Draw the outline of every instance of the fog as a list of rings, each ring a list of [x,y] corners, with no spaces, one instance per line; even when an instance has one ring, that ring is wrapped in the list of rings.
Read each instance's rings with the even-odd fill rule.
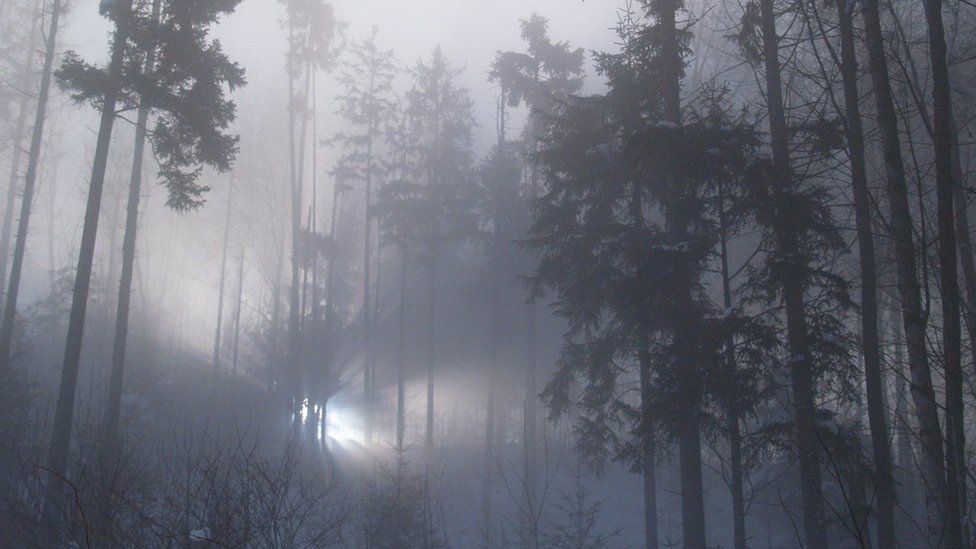
[[[0,547],[695,548],[972,547],[976,526],[972,493],[976,273],[971,244],[974,10],[965,2],[729,0],[501,0],[0,0],[0,174],[0,377]]]

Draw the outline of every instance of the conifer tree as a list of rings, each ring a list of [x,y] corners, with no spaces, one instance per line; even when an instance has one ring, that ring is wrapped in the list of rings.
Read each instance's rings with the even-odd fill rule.
[[[433,449],[434,423],[434,381],[436,368],[435,343],[437,266],[451,241],[470,234],[473,221],[471,212],[473,190],[470,184],[472,156],[472,134],[473,124],[472,105],[467,89],[456,85],[457,73],[438,46],[432,53],[429,61],[419,61],[413,69],[413,87],[407,92],[407,111],[413,134],[417,140],[413,179],[419,190],[415,252],[419,261],[424,265],[427,285],[427,394],[425,446],[429,453]]]
[[[159,165],[159,174],[168,189],[167,205],[180,212],[202,206],[208,187],[198,181],[206,165],[222,171],[229,170],[237,149],[237,138],[225,132],[235,116],[235,105],[224,97],[226,92],[244,84],[242,69],[228,60],[217,43],[207,39],[210,27],[237,7],[238,1],[200,4],[149,2],[107,5],[104,14],[116,23],[111,63],[105,68],[90,65],[70,51],[57,74],[61,86],[71,91],[75,102],[93,104],[103,112],[77,278],[52,445],[51,470],[63,476],[70,442],[74,397],[99,206],[112,127],[119,107],[140,110],[137,140],[130,189],[123,257],[123,267],[108,404],[102,430],[105,455],[111,460],[117,453],[118,419],[121,397],[130,290],[135,256],[135,242],[142,167],[143,140],[147,138],[149,115],[155,118],[150,138]],[[45,513],[53,512],[51,496],[50,491]]]
[[[118,2],[103,2],[100,6],[102,14],[112,19],[115,25],[111,48],[111,58],[107,70],[107,78],[95,80],[101,84],[93,94],[98,97],[101,116],[90,184],[72,300],[66,344],[50,445],[48,452],[48,468],[52,478],[48,482],[42,513],[42,522],[56,532],[57,517],[63,512],[61,479],[65,477],[70,447],[78,373],[92,271],[92,267],[102,194],[117,105],[121,94],[132,19],[132,0],[122,0]]]
[[[546,192],[535,205],[535,222],[528,244],[540,254],[540,263],[533,280],[538,292],[550,288],[559,296],[556,312],[570,323],[557,373],[544,392],[553,413],[577,412],[577,447],[595,465],[620,446],[630,449],[624,454],[640,465],[645,479],[645,534],[648,547],[657,547],[653,474],[654,450],[659,434],[676,437],[681,455],[683,536],[686,547],[705,547],[705,534],[699,432],[722,362],[723,330],[716,330],[715,309],[705,292],[704,275],[719,238],[711,199],[719,182],[727,182],[730,173],[743,178],[756,145],[755,129],[712,104],[677,105],[683,54],[673,24],[674,4],[645,5],[645,16],[624,16],[618,30],[623,44],[621,53],[599,55],[598,67],[611,84],[606,96],[572,98],[548,126],[540,158],[546,174]],[[624,372],[635,370],[640,381],[640,403],[628,402],[620,386]],[[628,421],[634,440],[616,426]],[[665,224],[659,222],[654,211],[664,211]],[[673,42],[658,42],[670,33]]]
[[[506,152],[501,145],[495,155],[501,173],[505,173],[509,161],[504,154],[519,153],[526,157],[528,177],[523,189],[515,189],[524,197],[525,206],[508,205],[522,210],[538,195],[540,183],[535,156],[545,118],[553,114],[558,104],[572,94],[578,93],[582,86],[584,53],[581,48],[572,48],[567,42],[554,42],[548,35],[548,20],[537,14],[520,22],[522,40],[526,46],[526,52],[509,51],[497,53],[490,74],[490,80],[500,85],[504,102],[513,107],[525,106],[529,108],[529,123],[524,127],[521,144],[512,144]],[[537,406],[539,390],[537,384],[537,336],[536,303],[530,299],[527,308],[527,343],[523,408],[523,438],[524,442],[523,475],[527,488],[527,507],[532,511],[538,504],[537,490],[538,448],[538,417]],[[513,225],[507,229],[513,235],[521,237],[528,229],[526,220],[513,212],[507,213]],[[504,127],[504,104],[500,108],[500,125]]]
[[[395,113],[395,104],[392,98],[394,78],[397,74],[396,62],[391,51],[380,49],[376,43],[377,31],[374,27],[372,34],[366,39],[351,44],[339,78],[341,94],[338,98],[338,111],[350,129],[336,135],[332,141],[342,147],[343,156],[339,161],[342,179],[348,184],[364,183],[365,197],[364,218],[363,311],[364,371],[363,379],[366,440],[372,439],[375,377],[372,371],[371,321],[370,280],[372,256],[375,187],[385,175],[385,167],[381,159],[382,136]]]
[[[335,18],[332,4],[325,0],[282,0],[286,7],[286,26],[288,33],[288,48],[286,66],[288,82],[289,184],[291,200],[291,273],[289,291],[287,362],[285,374],[289,404],[297,430],[303,404],[301,312],[300,290],[301,286],[301,268],[305,262],[302,253],[302,217],[304,213],[305,159],[310,106],[309,100],[314,71],[332,66],[337,53],[337,36],[341,29]]]

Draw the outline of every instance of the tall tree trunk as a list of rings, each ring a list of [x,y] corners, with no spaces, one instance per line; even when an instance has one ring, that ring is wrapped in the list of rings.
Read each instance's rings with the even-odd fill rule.
[[[227,270],[227,261],[233,206],[233,182],[228,188],[227,210],[226,214],[222,244],[219,282],[218,291],[218,305],[214,339],[212,357],[212,366],[215,376],[219,372],[220,364],[220,355],[223,342],[224,302],[225,302]]]
[[[434,416],[435,408],[434,397],[435,365],[435,329],[436,307],[436,258],[431,256],[427,274],[427,329],[426,340],[427,364],[427,388],[426,411],[425,444],[425,450],[428,461],[432,458],[434,442]]]
[[[406,329],[407,318],[406,299],[407,270],[408,260],[407,248],[404,244],[401,248],[399,312],[397,361],[397,419],[396,430],[398,454],[402,456],[404,448],[405,422],[405,377]]]
[[[372,256],[372,161],[372,135],[368,139],[367,149],[366,186],[364,212],[364,246],[363,269],[363,303],[362,307],[363,325],[363,402],[365,417],[365,434],[367,443],[372,441],[374,427],[372,393],[372,377],[370,369],[370,364],[372,357],[372,334],[370,318],[371,303],[370,296],[370,272]]]
[[[645,339],[639,352],[639,367],[641,402],[641,417],[640,442],[641,452],[640,457],[643,486],[645,542],[647,549],[655,549],[659,548],[658,535],[658,528],[656,486],[656,444],[653,425],[651,419],[654,415],[653,406],[653,387],[651,377],[651,371],[652,365],[647,347],[650,343]]]
[[[524,377],[523,426],[523,474],[525,486],[527,508],[531,516],[529,547],[538,548],[540,541],[539,523],[538,478],[538,415],[537,408],[538,394],[536,370],[537,354],[537,312],[535,302],[529,302],[526,307],[526,320],[527,324],[526,337],[526,357]]]
[[[956,215],[956,231],[961,265],[963,274],[965,293],[962,310],[973,359],[976,367],[976,260],[974,260],[973,246],[970,231],[968,200],[965,189],[966,182],[961,165],[958,140],[954,140],[952,159],[954,180],[953,191],[953,196]]]
[[[335,308],[334,303],[335,295],[334,291],[335,279],[335,259],[334,254],[328,258],[326,278],[324,322],[325,320],[325,331],[326,337],[331,339],[333,337]],[[338,208],[342,185],[337,179],[334,184],[331,211],[329,235],[330,243],[334,245],[336,241],[336,232]]]
[[[783,273],[782,290],[787,322],[787,335],[793,404],[795,411],[795,432],[800,473],[801,496],[803,509],[803,527],[806,544],[812,549],[825,549],[827,545],[821,490],[820,448],[817,435],[815,391],[808,355],[805,292],[799,265],[785,265],[787,272]],[[776,204],[784,204],[794,191],[788,141],[789,137],[782,88],[779,45],[773,0],[760,0],[760,10],[766,85],[766,94],[775,177],[771,194]],[[781,255],[794,261],[799,261],[797,236],[788,219],[781,219],[773,229],[777,232]]]
[[[674,345],[683,394],[687,395],[682,402],[677,435],[680,460],[680,476],[683,544],[686,548],[705,549],[706,538],[700,431],[701,384],[693,356],[699,329],[690,318],[677,319],[674,338]],[[680,98],[683,63],[676,22],[677,0],[662,0],[659,4],[658,24],[661,34],[662,79],[664,116],[672,122],[680,125],[682,116]],[[673,243],[682,242],[687,240],[688,220],[682,204],[675,204],[665,208],[668,230]],[[679,300],[686,304],[681,310],[691,311],[692,296],[690,264],[684,258],[677,267],[680,272],[673,278],[680,286],[677,291]]]
[[[645,544],[648,549],[657,549],[659,545],[656,487],[656,459],[657,459],[654,418],[654,390],[652,376],[653,365],[650,353],[650,340],[649,336],[650,328],[641,326],[642,333],[637,342],[636,356],[638,361],[640,398],[640,416],[638,426],[640,453],[640,462],[643,485],[644,511],[644,524]],[[644,231],[646,225],[642,185],[635,181],[632,185],[632,195],[630,201],[631,216],[638,232]]]
[[[950,81],[942,11],[942,0],[923,0],[928,30],[930,63],[933,82],[933,135],[935,154],[939,258],[943,331],[943,352],[945,372],[946,410],[947,515],[947,543],[962,546],[966,543],[963,520],[966,506],[966,480],[963,386],[961,355],[960,295],[958,280],[954,198],[953,193],[954,183],[952,157],[954,143]]]
[[[107,404],[101,432],[103,479],[103,488],[110,488],[108,479],[112,478],[120,452],[118,433],[123,386],[125,360],[136,249],[141,189],[143,174],[147,127],[150,111],[149,102],[143,99],[138,110],[133,156],[128,193],[123,241],[121,277],[118,292],[112,360]],[[147,51],[144,73],[149,75],[154,70],[156,51],[154,42]],[[158,25],[162,0],[154,0],[152,7],[152,20],[154,25]],[[104,497],[106,505],[111,493],[105,493]]]
[[[482,490],[482,507],[485,548],[495,547],[493,499],[495,464],[496,457],[494,445],[496,438],[496,420],[495,405],[497,397],[497,391],[496,378],[494,374],[494,366],[497,360],[497,353],[492,353],[490,349],[489,367],[486,373],[487,377],[488,392],[486,400],[486,416],[483,481]],[[498,308],[493,298],[492,317],[496,317]],[[495,339],[495,330],[493,326],[491,340]]]
[[[269,338],[270,342],[269,346],[273,360],[277,361],[280,356],[279,349],[280,339],[281,299],[283,281],[284,257],[284,245],[279,250],[272,281],[271,294],[271,317]],[[270,367],[268,371],[268,388],[280,396],[282,383],[279,377],[280,373],[277,367]],[[287,395],[279,400],[287,402]]]
[[[728,433],[730,469],[730,487],[732,503],[733,535],[735,549],[746,549],[745,502],[743,490],[744,472],[742,452],[741,413],[736,395],[731,395],[726,404],[726,421]],[[723,301],[726,312],[730,312],[733,306],[729,265],[728,238],[728,222],[724,194],[720,189],[719,205],[720,253]],[[730,336],[725,344],[725,364],[730,379],[734,380],[738,377],[735,353],[735,340]]]
[[[881,368],[881,357],[878,328],[877,265],[870,207],[871,198],[867,182],[863,128],[859,105],[860,97],[857,80],[856,42],[853,25],[854,9],[846,0],[837,0],[837,6],[841,45],[841,68],[844,91],[846,124],[860,266],[861,332],[868,411],[876,476],[877,496],[877,524],[878,542],[881,547],[895,547],[895,528],[894,513],[896,497],[892,475],[890,438],[884,410],[884,386]]]
[[[232,358],[232,373],[235,377],[238,372],[239,349],[241,321],[243,302],[244,269],[246,248],[241,248],[238,276],[237,300],[234,318]]]
[[[62,0],[53,0],[43,68],[30,147],[28,154],[28,165],[24,184],[20,215],[13,257],[3,313],[3,321],[0,327],[0,371],[8,369],[10,365],[17,301],[25,253],[31,213],[40,158],[47,107],[50,91],[53,64],[56,50],[56,41],[62,7]]]
[[[538,505],[539,437],[538,431],[539,423],[538,413],[539,393],[537,378],[538,344],[538,314],[536,301],[530,297],[526,305],[526,350],[524,380],[523,420],[524,442],[524,477],[527,487],[527,496],[530,512],[541,514],[541,510],[535,510]],[[538,172],[536,164],[530,160],[529,171],[529,202],[534,201],[539,194],[538,181]],[[528,122],[532,142],[531,146],[533,154],[538,152],[536,118],[531,116]],[[538,523],[539,515],[533,516],[534,547],[538,546],[539,531]],[[500,105],[501,112],[505,112],[504,89]],[[499,134],[503,143],[505,138],[504,126]],[[538,84],[539,76],[537,72],[534,79]]]
[[[913,229],[896,112],[889,81],[887,62],[877,0],[864,0],[861,10],[865,28],[865,38],[870,61],[870,67],[883,150],[889,203],[891,210],[890,222],[896,257],[898,285],[911,379],[911,390],[918,420],[918,436],[921,452],[920,460],[924,482],[929,534],[932,540],[946,539],[953,548],[961,543],[958,530],[948,531],[947,517],[949,500],[946,483],[942,434],[925,341],[926,328],[922,310],[912,230]]]
[[[110,145],[116,114],[116,105],[119,94],[130,26],[132,0],[121,0],[115,4],[116,28],[113,40],[108,82],[102,104],[101,116],[78,260],[67,333],[64,359],[59,387],[48,457],[49,478],[42,513],[43,523],[55,531],[59,514],[67,509],[61,508],[63,484],[69,455],[78,372],[81,356],[85,322],[101,203]],[[60,12],[60,0],[55,0],[55,13]],[[52,19],[52,36],[58,18]],[[23,247],[18,237],[18,248]]]
[[[296,142],[296,117],[300,114],[304,118],[304,105],[299,109],[295,88],[296,72],[295,59],[299,54],[295,40],[294,21],[290,20],[289,37],[291,56],[288,67],[289,107],[289,149],[291,241],[291,273],[289,291],[288,339],[287,352],[287,370],[289,398],[293,417],[293,435],[297,438],[300,434],[302,400],[301,389],[301,352],[300,313],[301,229],[303,175],[298,157],[301,153]]]
[[[19,187],[20,174],[22,155],[22,144],[26,131],[26,122],[32,98],[30,94],[23,91],[20,96],[18,111],[13,134],[13,143],[10,162],[9,184],[6,195],[3,221],[0,230],[0,310],[4,309],[5,295],[2,290],[7,287],[7,273],[9,265],[10,245],[13,224],[14,208]],[[20,83],[26,90],[32,82],[36,44],[41,31],[40,26],[42,19],[38,14],[32,27],[31,36],[28,46],[27,59],[20,73]],[[39,11],[43,11],[44,1],[38,3]]]

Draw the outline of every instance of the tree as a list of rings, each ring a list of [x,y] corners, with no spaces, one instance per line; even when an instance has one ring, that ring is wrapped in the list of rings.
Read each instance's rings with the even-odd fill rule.
[[[562,549],[600,549],[609,546],[611,542],[620,532],[605,534],[599,531],[598,522],[604,501],[594,500],[587,485],[588,479],[584,465],[578,461],[570,471],[571,489],[559,489],[559,500],[554,506],[562,515],[544,536],[547,546]]]
[[[61,481],[66,473],[73,422],[74,404],[86,313],[101,200],[110,144],[116,116],[116,106],[120,95],[132,16],[132,0],[121,0],[119,4],[103,2],[103,13],[114,20],[115,26],[107,79],[102,82],[101,115],[97,143],[94,157],[78,263],[76,271],[68,331],[48,458],[50,477],[46,493],[41,520],[54,531],[58,515],[62,512]],[[0,341],[0,353],[9,353],[9,346]]]
[[[962,545],[960,524],[951,522],[959,514],[950,512],[950,501],[946,484],[945,455],[938,411],[925,339],[926,321],[923,312],[914,243],[912,216],[908,198],[907,182],[902,154],[897,115],[890,85],[887,56],[877,0],[864,0],[861,11],[877,114],[877,122],[882,144],[890,217],[891,236],[894,242],[897,283],[911,379],[911,390],[918,422],[918,436],[921,447],[921,467],[924,480],[928,531],[931,539],[941,539],[944,534],[948,544],[953,547]]]
[[[377,28],[367,39],[353,43],[349,50],[350,58],[344,62],[339,84],[343,89],[338,99],[338,111],[351,130],[337,134],[333,141],[342,147],[344,155],[338,162],[342,169],[342,178],[347,184],[356,181],[365,183],[363,293],[362,314],[363,318],[364,366],[363,378],[366,440],[371,441],[373,429],[373,409],[375,405],[375,375],[372,371],[370,274],[375,185],[384,175],[385,170],[380,158],[381,137],[394,114],[395,104],[391,96],[393,92],[393,81],[397,74],[396,61],[391,50],[381,50],[376,44]]]
[[[286,6],[286,25],[288,32],[288,50],[286,64],[289,94],[288,114],[292,257],[291,282],[289,289],[287,364],[288,396],[297,434],[303,404],[301,314],[300,290],[301,282],[301,267],[304,262],[301,256],[302,226],[306,141],[309,112],[309,97],[314,71],[330,66],[336,57],[335,41],[339,29],[331,3],[325,0],[282,0]]]
[[[227,271],[227,259],[233,209],[233,198],[234,194],[233,183],[228,188],[228,194],[224,227],[221,250],[220,273],[218,287],[218,304],[213,349],[211,361],[215,377],[215,381],[220,368],[220,355],[222,347],[222,332],[224,321],[224,306]]]
[[[159,177],[168,189],[168,205],[180,212],[202,207],[204,194],[210,189],[197,183],[206,166],[222,172],[230,169],[238,149],[238,138],[226,131],[235,118],[236,106],[224,96],[244,84],[244,70],[227,58],[217,42],[208,37],[209,30],[220,18],[233,12],[240,2],[231,0],[209,6],[187,6],[154,0],[150,5],[140,5],[134,13],[127,64],[131,67],[121,82],[126,107],[138,109],[135,143],[126,212],[122,268],[118,297],[109,398],[102,436],[110,457],[115,454],[124,367],[146,139],[150,139],[155,157],[159,159]],[[84,63],[75,56],[69,56],[57,74],[62,87],[71,90],[75,101],[100,102],[98,80],[108,78],[103,71]],[[152,130],[148,127],[151,115],[155,119]]]
[[[149,115],[157,117],[151,135],[160,175],[168,188],[168,205],[181,212],[201,206],[209,188],[198,183],[204,165],[227,171],[237,151],[237,138],[224,132],[235,118],[235,106],[225,98],[225,90],[243,86],[243,70],[227,59],[217,43],[208,39],[209,28],[222,16],[233,11],[239,2],[230,0],[220,3],[195,5],[171,3],[163,7],[161,1],[135,6],[125,3],[107,7],[105,14],[117,23],[110,64],[106,69],[89,65],[76,54],[68,53],[58,75],[62,87],[71,90],[74,101],[91,103],[102,110],[102,118],[74,296],[52,445],[51,470],[63,476],[70,437],[75,389],[101,193],[117,104],[140,109],[123,247],[123,263],[108,404],[102,430],[105,455],[110,463],[118,453],[117,435],[122,388],[129,307],[134,264],[143,154]]]
[[[5,199],[3,222],[0,231],[0,290],[5,290],[7,286],[7,277],[10,254],[10,244],[17,193],[21,176],[22,145],[26,132],[26,124],[32,102],[30,93],[21,93],[17,99],[17,111],[12,138],[13,145],[11,153],[9,181]],[[30,27],[30,36],[26,44],[26,54],[24,60],[13,58],[10,69],[17,74],[19,85],[26,89],[33,82],[35,65],[34,61],[36,46],[41,34],[42,17],[44,4],[39,5],[38,14],[28,9],[28,14],[32,21]],[[0,296],[0,307],[5,301],[6,293]],[[7,36],[18,36],[14,32],[7,31]],[[10,21],[5,21],[6,25],[14,26]]]
[[[939,265],[943,330],[943,349],[946,391],[946,459],[947,517],[950,544],[967,542],[963,523],[965,518],[967,473],[966,465],[961,336],[961,301],[959,285],[954,194],[955,181],[953,159],[958,153],[954,137],[951,89],[941,0],[927,0],[923,3],[927,23],[933,100],[933,133],[935,162],[939,252]]]
[[[0,370],[7,369],[10,364],[11,350],[18,295],[25,254],[30,220],[41,153],[55,55],[62,8],[62,0],[53,0],[51,7],[49,28],[32,133],[28,155],[28,164],[25,178],[13,258],[11,265],[7,291],[4,301],[3,321],[0,327]]]
[[[570,325],[556,375],[543,392],[555,416],[577,410],[577,448],[596,466],[614,450],[640,467],[645,479],[645,534],[648,548],[657,545],[654,488],[654,453],[659,433],[677,438],[681,456],[684,544],[704,548],[705,538],[699,427],[718,378],[725,336],[715,329],[717,316],[704,289],[704,275],[719,237],[711,205],[717,183],[726,183],[730,173],[743,178],[758,142],[754,129],[710,102],[687,105],[676,122],[674,75],[682,70],[673,66],[675,51],[671,42],[658,42],[670,31],[659,22],[673,15],[673,5],[645,5],[645,15],[656,17],[656,25],[627,13],[620,22],[621,53],[598,55],[598,69],[609,78],[610,90],[606,96],[570,98],[549,122],[539,157],[546,171],[546,191],[534,206],[535,222],[527,244],[541,255],[533,281],[537,292],[551,288],[558,296],[557,314],[567,319]],[[640,399],[636,404],[623,396],[620,377],[634,369],[640,381]],[[630,426],[631,441],[617,427]],[[663,226],[655,217],[663,210]]]
[[[858,67],[854,26],[854,5],[843,0],[839,0],[836,7],[841,46],[840,67],[842,73],[847,143],[850,162],[852,192],[857,226],[858,254],[860,263],[861,337],[874,462],[877,469],[878,503],[877,508],[879,545],[894,546],[894,510],[896,505],[888,427],[884,409],[884,389],[881,370],[881,356],[879,340],[877,287],[878,278],[871,212],[871,195],[868,187],[863,125],[860,110],[860,95],[858,87]]]
[[[406,111],[416,139],[413,180],[419,191],[415,252],[426,268],[427,292],[427,402],[425,436],[425,446],[429,454],[433,448],[434,413],[435,339],[437,265],[446,245],[452,240],[470,233],[472,190],[469,186],[472,157],[472,130],[474,123],[468,90],[457,85],[454,80],[458,74],[437,46],[432,52],[430,62],[419,61],[413,69],[413,87],[408,91]]]
[[[527,188],[521,189],[526,203],[534,199],[539,191],[538,170],[534,159],[545,118],[553,114],[558,104],[572,94],[578,93],[582,87],[584,54],[581,48],[574,49],[567,42],[553,42],[548,34],[548,21],[542,16],[536,14],[520,22],[522,38],[526,45],[526,52],[509,51],[497,53],[490,74],[490,80],[499,84],[504,102],[515,108],[524,105],[530,109],[529,123],[524,127],[521,147],[527,147],[528,173]],[[537,504],[538,430],[538,403],[536,334],[537,330],[536,303],[530,299],[527,308],[528,332],[523,406],[524,476],[527,487],[528,508],[532,511]],[[495,155],[501,173],[506,173],[506,160],[503,152],[517,152],[514,144],[507,151],[501,144]],[[507,230],[514,235],[523,235],[528,228],[523,220],[513,219],[514,225]],[[500,108],[500,143],[505,142],[504,103]],[[507,179],[499,179],[498,183],[507,184]]]
[[[398,279],[398,323],[396,381],[396,423],[395,427],[396,449],[401,455],[404,449],[406,424],[405,365],[407,346],[407,279],[410,247],[416,241],[420,221],[423,217],[423,210],[420,198],[420,187],[415,180],[417,155],[416,150],[417,141],[414,127],[403,105],[398,105],[386,138],[389,154],[383,163],[387,172],[387,181],[379,190],[374,211],[379,220],[383,240],[397,249],[400,255]]]

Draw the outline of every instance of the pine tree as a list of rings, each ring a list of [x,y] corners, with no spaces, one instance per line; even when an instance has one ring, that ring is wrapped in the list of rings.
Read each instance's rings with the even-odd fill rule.
[[[377,31],[375,27],[369,38],[352,44],[338,81],[342,91],[338,99],[340,114],[350,129],[336,135],[333,142],[341,146],[344,155],[338,162],[341,167],[343,181],[350,183],[365,183],[364,233],[363,298],[362,314],[363,318],[364,370],[363,379],[366,441],[372,440],[375,391],[375,373],[371,371],[373,358],[371,342],[372,334],[370,288],[370,269],[372,258],[374,215],[373,208],[376,186],[384,176],[384,166],[381,160],[382,135],[395,113],[395,104],[392,98],[394,79],[398,73],[392,51],[380,49],[376,43]]]
[[[406,112],[417,140],[414,181],[418,188],[419,207],[414,252],[426,269],[427,293],[427,397],[425,447],[430,454],[434,440],[434,381],[436,368],[435,343],[437,266],[451,241],[470,233],[472,224],[471,210],[473,190],[470,185],[472,154],[472,131],[473,125],[472,104],[467,90],[454,82],[459,71],[454,69],[438,47],[434,49],[429,61],[419,61],[413,69],[413,87],[408,91]]]
[[[577,410],[577,448],[598,465],[618,444],[628,449],[625,455],[644,468],[646,516],[654,512],[653,454],[659,431],[678,438],[681,455],[684,544],[703,548],[705,538],[699,430],[722,363],[723,338],[713,327],[715,310],[704,289],[704,275],[719,237],[711,206],[717,184],[733,174],[743,177],[757,143],[754,129],[711,105],[689,104],[676,120],[675,57],[658,58],[677,54],[671,42],[656,42],[669,31],[630,14],[621,21],[622,52],[598,56],[598,68],[607,76],[611,89],[606,96],[571,98],[549,125],[540,155],[546,174],[546,192],[535,205],[535,223],[528,244],[541,255],[534,281],[537,291],[553,289],[559,298],[556,312],[570,323],[557,373],[544,393],[555,415]],[[621,376],[635,368],[641,383],[640,403],[629,402],[621,395]],[[645,516],[647,546],[657,545],[656,518]],[[647,6],[647,15],[666,21],[674,5]],[[629,420],[633,441],[616,427]],[[655,217],[663,210],[664,225]]]
[[[302,218],[304,211],[305,156],[309,117],[309,101],[314,71],[332,66],[337,54],[337,35],[342,30],[335,18],[332,4],[325,0],[284,0],[287,14],[285,24],[288,31],[288,47],[286,70],[288,81],[288,117],[291,212],[291,276],[289,290],[288,336],[286,373],[288,397],[297,435],[304,399],[302,363],[301,305],[300,296],[302,265],[306,263],[302,256]]]
[[[105,14],[117,23],[111,62],[107,68],[91,66],[69,51],[57,75],[61,86],[71,91],[74,101],[91,103],[102,110],[102,127],[93,170],[92,184],[69,327],[69,334],[52,445],[51,470],[63,476],[70,441],[73,404],[100,199],[112,129],[118,104],[141,111],[130,190],[123,256],[123,267],[109,397],[102,433],[106,458],[113,461],[118,452],[117,438],[131,282],[133,270],[143,146],[150,114],[156,117],[151,136],[160,176],[168,190],[168,205],[181,212],[201,206],[208,187],[197,182],[205,166],[228,171],[237,150],[237,137],[224,133],[236,115],[234,105],[225,98],[226,90],[244,85],[242,69],[227,59],[217,43],[207,39],[209,30],[219,17],[233,11],[238,2],[231,0],[219,4],[147,3],[109,7]],[[44,513],[53,512],[52,495],[50,491]]]
[[[525,205],[510,204],[498,210],[501,214],[507,207],[527,211],[528,202],[534,199],[539,191],[538,171],[533,155],[538,151],[538,142],[545,118],[553,114],[557,104],[569,96],[579,92],[582,86],[584,52],[579,48],[572,48],[567,42],[553,42],[548,33],[548,21],[537,13],[520,23],[521,35],[526,47],[526,52],[509,51],[497,53],[490,74],[490,80],[500,85],[503,101],[511,107],[527,106],[530,110],[529,121],[523,129],[522,144],[513,144],[507,148],[500,145],[494,156],[500,174],[505,174],[511,161],[504,153],[519,153],[527,157],[528,180],[521,191]],[[530,299],[527,308],[527,343],[523,408],[524,453],[523,464],[528,509],[534,512],[539,503],[537,495],[538,437],[537,335],[536,304]],[[510,217],[511,226],[506,229],[515,236],[523,236],[528,229],[527,216],[511,212],[503,214]],[[501,143],[506,140],[504,103],[500,108]],[[497,182],[506,185],[505,179]],[[539,536],[528,536],[535,540]]]
[[[111,59],[107,71],[107,78],[100,82],[100,106],[101,116],[77,267],[65,350],[48,458],[48,468],[52,478],[48,482],[42,514],[42,522],[56,532],[57,518],[63,511],[61,478],[66,474],[73,423],[74,404],[92,270],[102,193],[117,104],[120,98],[132,19],[132,0],[122,0],[119,4],[102,2],[103,14],[114,20],[115,26],[111,49]],[[0,343],[4,348],[9,357],[9,347]]]

